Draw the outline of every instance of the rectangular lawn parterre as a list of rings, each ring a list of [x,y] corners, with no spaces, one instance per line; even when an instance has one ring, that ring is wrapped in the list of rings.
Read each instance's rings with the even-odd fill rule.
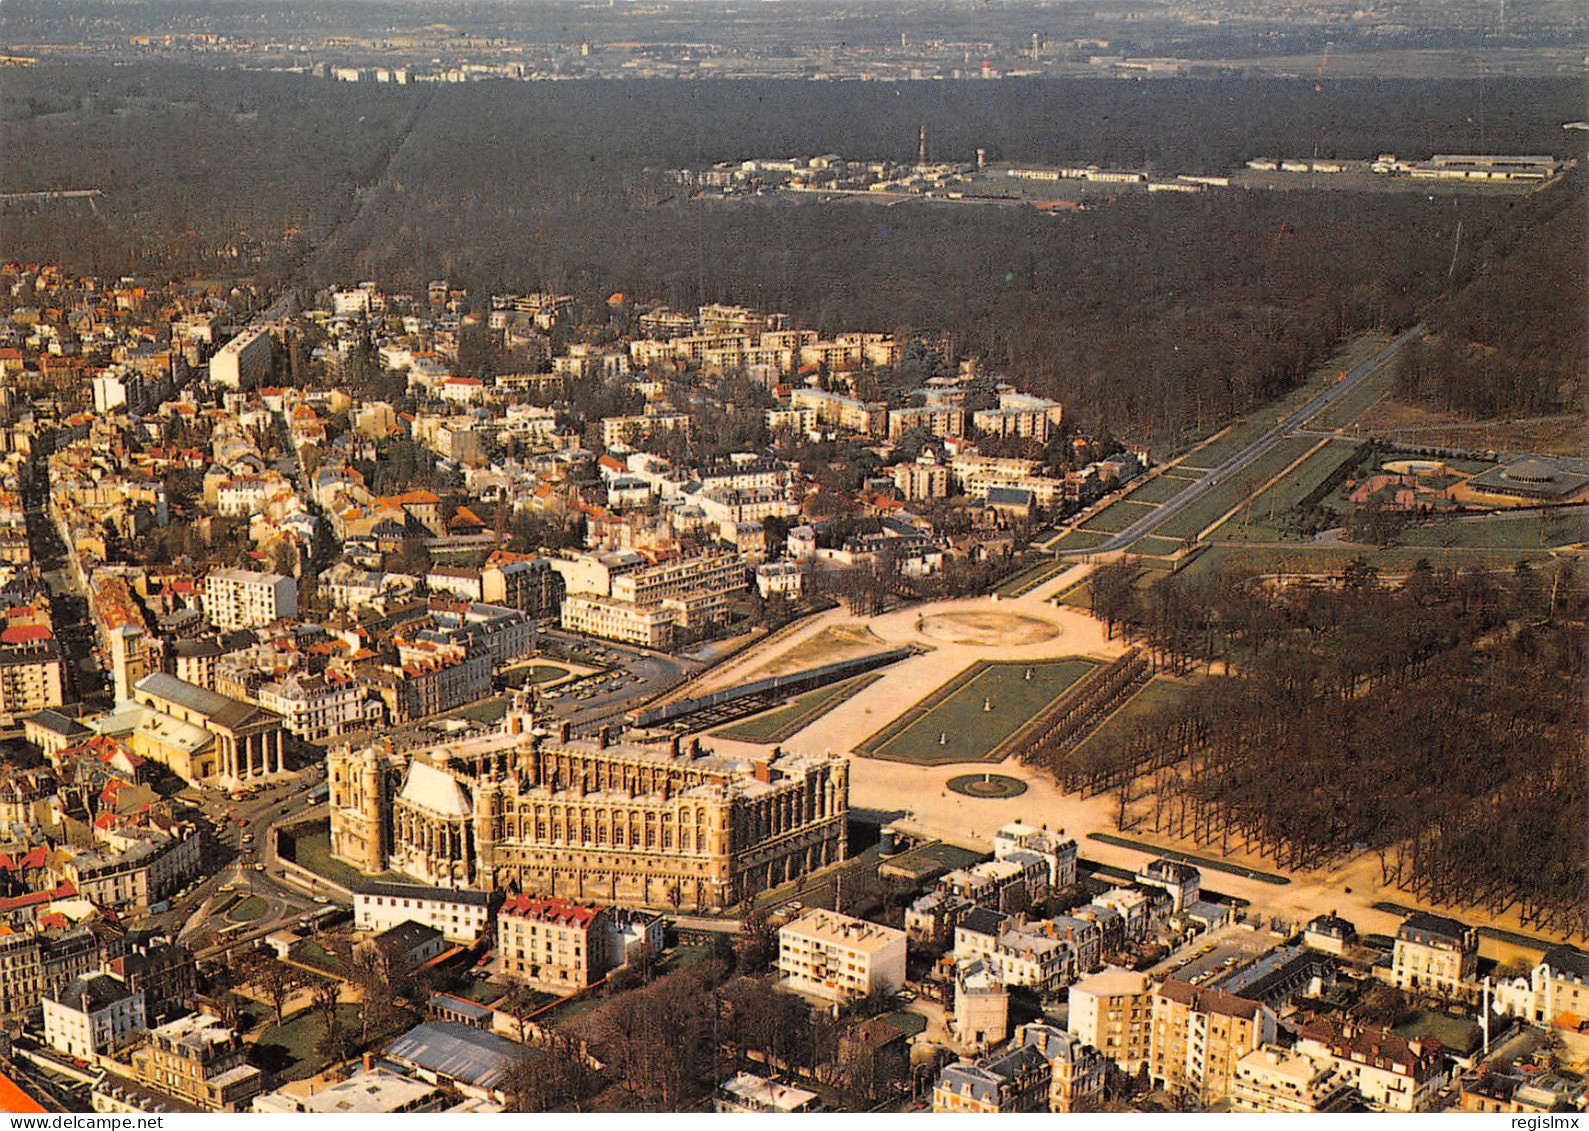
[[[714,736],[732,740],[765,744],[783,742],[838,705],[882,677],[882,673],[869,673],[806,694],[778,708],[713,731]]]
[[[1179,538],[1195,535],[1241,503],[1250,491],[1266,482],[1319,442],[1305,437],[1290,437],[1281,440],[1252,463],[1234,473],[1230,473],[1214,488],[1195,503],[1173,516],[1153,533],[1164,537]]]
[[[1079,681],[1098,666],[1096,661],[1079,657],[1049,660],[976,663],[928,695],[887,726],[856,745],[855,752],[869,756],[926,765],[999,760],[1002,747],[1034,717],[1069,692]]]
[[[1126,501],[1135,503],[1156,504],[1165,502],[1190,486],[1199,476],[1190,476],[1182,477],[1172,473],[1165,473],[1137,487],[1126,496]]]
[[[1132,523],[1155,510],[1154,506],[1119,499],[1084,522],[1082,527],[1087,530],[1112,534],[1124,529]]]

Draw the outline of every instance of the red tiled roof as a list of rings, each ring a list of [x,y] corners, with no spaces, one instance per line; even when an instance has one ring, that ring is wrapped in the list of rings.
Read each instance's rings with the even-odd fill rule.
[[[591,906],[574,903],[558,897],[546,898],[535,898],[522,895],[505,903],[499,914],[586,927],[605,909],[600,906]]]
[[[0,644],[20,644],[33,643],[53,638],[53,633],[49,627],[42,625],[11,625],[0,631]]]

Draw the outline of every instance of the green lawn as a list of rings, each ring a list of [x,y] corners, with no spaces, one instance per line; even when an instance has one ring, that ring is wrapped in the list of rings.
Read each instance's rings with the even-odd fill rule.
[[[1389,393],[1393,383],[1393,366],[1387,364],[1370,374],[1355,388],[1315,417],[1309,426],[1322,430],[1345,428],[1352,424],[1377,402]]]
[[[1250,541],[1283,541],[1287,535],[1283,527],[1285,518],[1300,502],[1317,489],[1343,466],[1357,456],[1360,445],[1345,441],[1332,441],[1311,456],[1272,487],[1258,494],[1252,504],[1250,521],[1243,509],[1210,536],[1216,539]],[[1273,526],[1268,522],[1271,510],[1276,518]]]
[[[1146,535],[1131,543],[1125,550],[1131,554],[1157,556],[1171,556],[1181,549],[1182,544],[1181,540],[1155,535]]]
[[[1289,437],[1280,441],[1266,453],[1241,470],[1228,475],[1214,488],[1195,503],[1177,513],[1154,532],[1160,536],[1179,539],[1196,535],[1240,503],[1249,492],[1279,473],[1318,442],[1305,437]]]
[[[1096,661],[1080,658],[1026,662],[995,662],[976,665],[949,681],[888,725],[858,744],[855,751],[874,757],[930,765],[974,761],[998,761],[1001,747],[1042,710],[1059,699],[1096,666]]]
[[[351,890],[356,888],[367,879],[405,880],[395,873],[385,873],[379,876],[368,877],[353,867],[331,857],[328,821],[311,822],[297,828],[309,831],[295,833],[296,856],[294,862],[332,882]]]
[[[1152,512],[1156,507],[1150,505],[1122,500],[1113,503],[1097,514],[1085,521],[1083,525],[1086,530],[1111,534],[1119,532],[1140,518]]]
[[[1010,577],[995,587],[994,592],[1003,597],[1017,597],[1026,594],[1075,564],[1067,559],[1043,561]]]
[[[1363,558],[1386,576],[1399,576],[1410,572],[1421,559],[1438,568],[1447,564],[1455,568],[1507,569],[1521,559],[1540,564],[1550,561],[1550,551],[1424,547],[1394,547],[1389,549],[1322,547],[1307,545],[1282,545],[1260,548],[1215,545],[1184,569],[1199,572],[1236,569],[1246,572],[1293,575],[1336,575],[1357,558]]]
[[[325,1034],[325,1017],[316,1009],[307,1009],[289,1017],[282,1026],[270,1025],[261,1034],[254,1047],[255,1059],[285,1080],[298,1080],[315,1075],[327,1065],[316,1047]],[[350,1002],[337,1005],[337,1015],[345,1031],[358,1035],[361,1022],[361,1007]]]
[[[226,916],[232,923],[243,923],[252,922],[263,916],[270,909],[268,904],[262,897],[250,895],[239,902],[228,911]]]
[[[881,673],[870,673],[805,694],[781,707],[729,725],[712,732],[715,736],[740,741],[767,744],[783,742],[838,705],[882,677]]]
[[[1056,542],[1051,544],[1048,548],[1055,551],[1072,551],[1092,549],[1108,539],[1107,534],[1077,529],[1069,532]]]
[[[349,970],[341,960],[319,943],[311,939],[306,939],[293,945],[288,952],[289,957],[295,962],[324,972],[334,977],[343,978],[349,974]]]
[[[1167,501],[1196,481],[1200,476],[1178,476],[1172,471],[1142,484],[1130,492],[1126,497],[1126,501],[1143,504],[1159,504]]]
[[[1187,455],[1185,463],[1176,468],[1177,473],[1188,473],[1193,469],[1212,469],[1238,453],[1254,441],[1273,421],[1273,414],[1256,420],[1247,420],[1237,423],[1227,432],[1203,448]]]
[[[1589,540],[1589,517],[1579,511],[1548,517],[1534,515],[1514,517],[1499,515],[1482,519],[1454,520],[1419,525],[1403,531],[1396,540],[1403,546],[1519,549],[1527,550],[1572,545]]]

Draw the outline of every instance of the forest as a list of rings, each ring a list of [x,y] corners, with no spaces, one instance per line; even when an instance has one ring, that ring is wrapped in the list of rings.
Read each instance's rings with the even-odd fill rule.
[[[1580,168],[1561,191],[1540,204],[1498,248],[1486,249],[1484,267],[1471,284],[1437,302],[1427,318],[1434,336],[1397,359],[1396,395],[1480,418],[1583,411],[1589,360],[1589,221],[1584,208],[1585,171]]]
[[[1269,858],[1285,869],[1331,867],[1364,850],[1376,855],[1382,883],[1449,908],[1478,907],[1491,917],[1515,910],[1524,926],[1589,937],[1583,836],[1589,821],[1589,794],[1583,774],[1585,626],[1589,588],[1565,559],[1546,570],[1521,564],[1508,576],[1419,565],[1400,588],[1383,585],[1367,565],[1349,566],[1334,588],[1300,582],[1275,593],[1256,580],[1218,574],[1196,579],[1174,574],[1142,589],[1130,562],[1101,567],[1092,580],[1093,614],[1145,650],[1163,670],[1213,672],[1180,703],[1143,716],[1116,738],[1089,744],[1057,769],[1066,788],[1114,794],[1118,825]]]
[[[1290,389],[1346,335],[1407,324],[1442,292],[1455,292],[1483,262],[1478,256],[1524,217],[1577,188],[1521,198],[1287,191],[1126,198],[1075,216],[923,204],[895,207],[690,201],[672,197],[659,170],[755,155],[829,152],[909,160],[924,125],[934,159],[969,159],[980,145],[992,160],[1087,161],[1175,172],[1218,172],[1257,154],[1366,155],[1479,149],[1539,152],[1561,147],[1560,122],[1579,114],[1577,82],[1496,78],[1480,81],[1016,80],[994,83],[593,82],[485,83],[425,90],[325,83],[295,76],[88,64],[35,68],[26,89],[7,83],[5,115],[5,188],[103,187],[107,194],[93,216],[44,209],[6,217],[6,257],[59,260],[80,268],[197,276],[243,275],[293,285],[372,278],[401,291],[444,276],[477,292],[550,286],[575,292],[592,309],[612,290],[682,306],[721,300],[786,310],[821,330],[941,326],[1030,389],[1064,399],[1092,429],[1158,444],[1172,443]]]

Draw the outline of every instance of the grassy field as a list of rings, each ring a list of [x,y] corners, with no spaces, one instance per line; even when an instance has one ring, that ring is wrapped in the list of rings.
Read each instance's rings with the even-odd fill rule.
[[[1070,561],[1062,559],[1057,561],[1045,560],[1008,578],[995,587],[994,592],[1004,597],[1017,597],[1029,592],[1073,565]]]
[[[757,669],[754,674],[758,677],[808,669],[855,657],[878,649],[884,642],[863,624],[829,626]]]
[[[757,716],[740,721],[712,732],[715,736],[740,741],[767,744],[783,742],[838,705],[882,677],[882,673],[870,673],[804,694],[785,705]]]
[[[1047,548],[1057,551],[1071,551],[1091,549],[1107,540],[1108,535],[1084,530],[1072,530]]]
[[[1184,463],[1176,468],[1177,472],[1189,472],[1193,469],[1211,470],[1246,447],[1261,434],[1271,421],[1272,416],[1259,419],[1239,422],[1223,435],[1203,448],[1188,455]]]
[[[1121,499],[1111,504],[1097,514],[1083,522],[1083,529],[1112,534],[1124,529],[1133,522],[1153,511],[1156,507]]]
[[[1508,569],[1521,559],[1537,564],[1549,562],[1550,551],[1480,548],[1394,547],[1380,550],[1364,547],[1320,547],[1309,545],[1278,545],[1273,547],[1212,546],[1184,570],[1198,572],[1228,570],[1285,575],[1336,575],[1353,561],[1361,557],[1386,576],[1400,576],[1410,572],[1421,559],[1437,568],[1448,565],[1454,568]]]
[[[1419,525],[1403,531],[1396,539],[1400,545],[1413,547],[1456,548],[1538,549],[1574,545],[1589,540],[1589,516],[1580,511],[1548,516],[1533,515],[1510,517],[1499,515],[1478,519],[1453,520]]]
[[[228,911],[226,917],[233,923],[246,923],[255,921],[264,915],[269,909],[268,904],[262,897],[250,895],[240,901]]]
[[[973,665],[914,705],[894,721],[857,745],[856,752],[875,757],[927,765],[998,760],[999,748],[1044,708],[1055,702],[1098,665],[1083,657],[1029,662],[999,662]]]
[[[1290,437],[1280,441],[1246,468],[1229,476],[1195,503],[1175,515],[1154,532],[1160,536],[1179,539],[1196,535],[1240,503],[1251,490],[1273,477],[1315,445],[1317,441],[1302,437]]]
[[[1126,495],[1126,501],[1135,503],[1156,504],[1166,502],[1194,482],[1197,477],[1191,476],[1182,477],[1170,472],[1144,483]]]
[[[1163,677],[1154,677],[1071,751],[1073,757],[1094,743],[1108,743],[1126,732],[1132,721],[1161,707],[1172,705],[1183,699],[1189,691],[1187,685],[1169,680]]]
[[[1157,535],[1147,535],[1138,539],[1126,547],[1126,552],[1139,555],[1169,556],[1175,554],[1183,545],[1179,539],[1162,537]]]
[[[396,873],[387,873],[370,878],[348,865],[331,857],[330,848],[329,825],[323,822],[316,822],[310,826],[314,831],[297,834],[295,840],[297,853],[295,863],[345,888],[354,889],[367,879],[402,880]]]
[[[316,1048],[326,1031],[325,1017],[317,1009],[306,1009],[288,1018],[282,1026],[270,1025],[264,1030],[255,1046],[255,1058],[286,1080],[300,1080],[316,1074],[325,1067],[326,1062]],[[343,1002],[336,1007],[337,1017],[345,1031],[357,1034],[360,1028],[361,1006]]]
[[[1286,538],[1282,525],[1287,514],[1298,504],[1357,454],[1360,445],[1345,441],[1332,441],[1315,453],[1271,488],[1262,492],[1252,502],[1250,523],[1243,512],[1239,512],[1210,536],[1217,539],[1252,541],[1281,541]],[[1275,525],[1268,523],[1271,510],[1275,516]]]

